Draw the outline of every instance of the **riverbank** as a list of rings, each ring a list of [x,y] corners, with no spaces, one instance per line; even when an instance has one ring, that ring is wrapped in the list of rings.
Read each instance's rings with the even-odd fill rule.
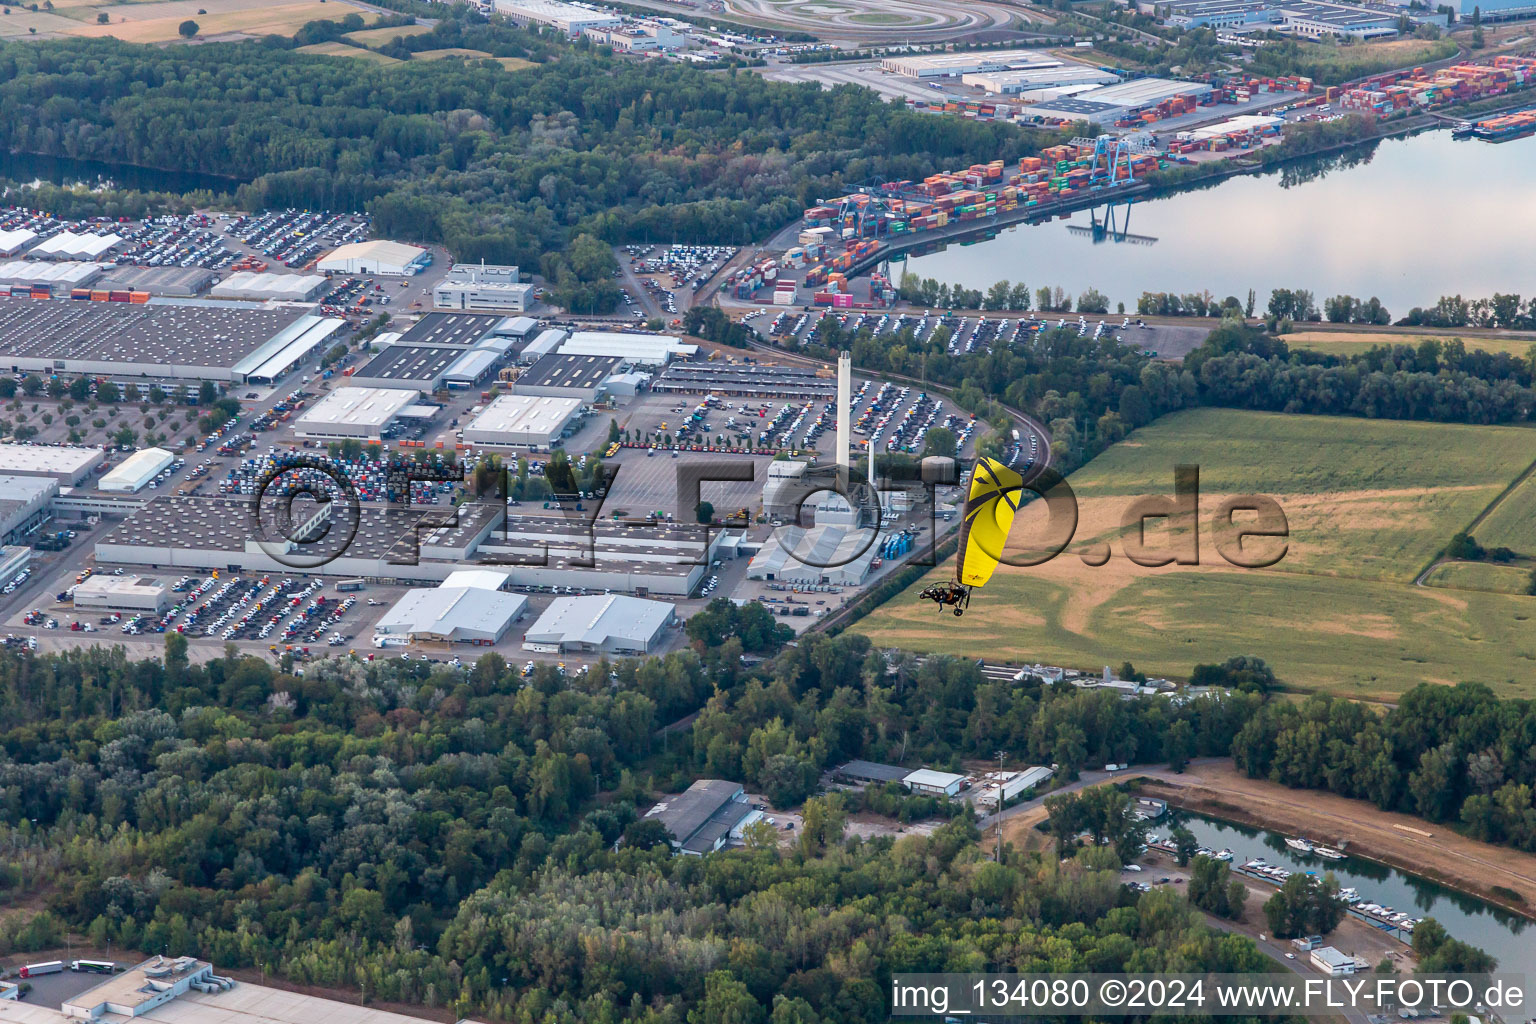
[[[1536,856],[1471,840],[1446,828],[1406,815],[1382,811],[1368,803],[1313,790],[1295,790],[1262,780],[1249,779],[1230,764],[1199,766],[1182,775],[1153,770],[1139,774],[1140,793],[1166,800],[1175,807],[1258,828],[1282,831],[1346,849],[1348,853],[1384,864],[1478,898],[1526,918],[1536,921]]]

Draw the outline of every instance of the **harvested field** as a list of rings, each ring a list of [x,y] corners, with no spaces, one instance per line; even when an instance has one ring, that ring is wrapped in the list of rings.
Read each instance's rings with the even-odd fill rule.
[[[399,59],[387,56],[374,51],[355,46],[351,46],[339,41],[331,41],[297,48],[297,52],[320,55],[355,58],[386,65],[401,64]]]
[[[1386,332],[1378,333],[1365,333],[1322,331],[1302,331],[1285,335],[1283,340],[1292,348],[1302,348],[1327,354],[1345,356],[1361,353],[1372,347],[1386,345],[1408,345],[1416,347],[1427,339],[1444,343],[1459,339],[1467,349],[1525,357],[1536,342],[1528,338],[1512,338],[1474,334],[1458,339],[1437,336],[1433,337]]]
[[[1536,639],[1529,626],[1536,600],[1504,594],[1415,587],[1412,582],[1453,534],[1469,525],[1528,465],[1529,434],[1522,428],[1494,428],[1200,410],[1165,418],[1100,456],[1070,478],[1080,503],[1076,541],[1063,555],[1033,568],[1002,566],[962,619],[935,615],[914,591],[954,570],[945,564],[854,626],[882,645],[971,656],[983,649],[998,659],[1093,668],[1130,659],[1146,671],[1183,678],[1194,665],[1246,652],[1265,658],[1290,687],[1387,700],[1421,682],[1481,681],[1508,695],[1529,694]],[[1200,466],[1199,565],[1144,567],[1125,558],[1120,523],[1126,509],[1140,496],[1170,494],[1175,464]],[[1210,520],[1223,496],[1250,493],[1273,496],[1288,517],[1285,557],[1268,569],[1241,569],[1217,552]],[[1021,511],[1010,539],[1010,553],[1045,533],[1043,502]],[[1188,537],[1188,531],[1148,526],[1148,539],[1156,549]],[[1108,563],[1092,568],[1079,555],[1092,546],[1112,549]]]
[[[408,37],[430,33],[434,28],[428,25],[414,24],[413,25],[367,29],[349,33],[344,38],[363,46],[372,47],[386,44],[397,38]]]
[[[110,24],[75,24],[68,34],[84,36],[109,36],[129,42],[148,43],[175,41],[181,38],[177,29],[184,20],[192,19],[199,25],[199,37],[206,38],[235,34],[257,36],[271,34],[290,35],[310,21],[321,20],[339,21],[349,14],[359,14],[367,20],[376,20],[376,13],[341,2],[322,3],[316,0],[294,3],[269,4],[254,0],[167,0],[153,3],[104,5],[99,8],[111,18]],[[207,14],[197,14],[198,9],[207,10]]]
[[[490,58],[491,54],[480,50],[461,48],[444,48],[442,49],[418,51],[412,55],[412,60],[423,61],[433,61],[448,58],[461,58],[466,60]]]

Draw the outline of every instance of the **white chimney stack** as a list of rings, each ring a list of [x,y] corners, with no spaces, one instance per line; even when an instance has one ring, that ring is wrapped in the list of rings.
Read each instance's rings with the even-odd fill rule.
[[[845,351],[839,355],[838,364],[836,420],[836,465],[838,470],[840,483],[846,487],[849,478],[850,460],[849,454],[851,426],[851,354]]]

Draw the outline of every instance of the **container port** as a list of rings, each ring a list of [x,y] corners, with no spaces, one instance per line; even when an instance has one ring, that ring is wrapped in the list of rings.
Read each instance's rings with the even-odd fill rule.
[[[1536,107],[1482,119],[1459,126],[1452,133],[1459,138],[1473,137],[1492,142],[1501,142],[1529,135],[1536,131]]]

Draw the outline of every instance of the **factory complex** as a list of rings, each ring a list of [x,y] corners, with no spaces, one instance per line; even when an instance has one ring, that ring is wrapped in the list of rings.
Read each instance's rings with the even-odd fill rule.
[[[409,389],[351,386],[332,390],[313,406],[303,412],[295,422],[294,432],[297,436],[321,439],[339,439],[382,440],[400,416],[416,402],[419,393]]]
[[[258,511],[247,498],[159,496],[125,510],[127,518],[94,544],[98,561],[158,571],[222,570],[282,573],[301,567],[312,573],[387,582],[438,584],[468,566],[505,573],[507,586],[570,588],[683,597],[693,592],[722,539],[720,530],[653,522],[587,522],[583,517],[511,516],[493,504],[469,502],[450,510],[365,503],[347,510],[338,500],[320,505],[297,530],[265,502]],[[421,524],[427,514],[446,517],[436,526]],[[322,534],[318,541],[292,541]]]
[[[207,307],[186,305],[79,302],[46,302],[0,297],[0,364],[14,373],[75,373],[99,375],[121,380],[218,381],[236,384],[277,379],[343,327],[345,321],[288,309]]]
[[[958,78],[968,74],[989,73],[1021,69],[1059,67],[1064,63],[1043,50],[1015,50],[977,51],[957,53],[935,53],[888,57],[880,61],[880,69],[885,72],[916,79]]]
[[[563,2],[559,0],[494,0],[493,5],[497,12],[520,24],[555,28],[573,38],[590,30],[616,27],[622,23],[622,17],[612,11],[603,11],[591,6]]]

